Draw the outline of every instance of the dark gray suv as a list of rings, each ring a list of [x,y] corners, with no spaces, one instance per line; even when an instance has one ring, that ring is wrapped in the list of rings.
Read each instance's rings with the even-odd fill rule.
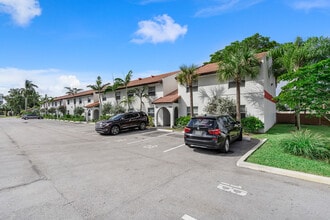
[[[118,114],[114,116],[107,120],[100,121],[95,124],[95,131],[101,134],[108,134],[117,135],[121,130],[135,128],[139,128],[140,130],[144,130],[149,123],[148,117],[146,113],[141,111],[142,112],[131,112]]]
[[[209,115],[205,115],[203,116],[198,116],[192,117],[188,124],[184,129],[184,141],[187,146],[192,147],[199,147],[203,148],[216,149],[222,152],[228,152],[229,150],[230,143],[236,140],[242,140],[242,128],[239,122],[235,121],[231,116],[227,115],[221,115],[217,116]]]

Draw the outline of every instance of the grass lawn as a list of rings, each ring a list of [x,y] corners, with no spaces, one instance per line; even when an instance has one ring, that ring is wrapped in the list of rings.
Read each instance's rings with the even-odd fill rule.
[[[294,125],[288,124],[277,124],[272,128],[265,134],[259,134],[252,137],[260,139],[266,138],[269,140],[250,156],[246,161],[249,162],[268,166],[280,168],[297,171],[318,175],[330,177],[330,163],[323,161],[318,161],[292,155],[284,152],[279,144],[282,139],[290,136],[291,132],[295,131]],[[307,129],[314,133],[318,133],[325,137],[329,140],[328,144],[330,145],[330,126],[317,126],[303,125],[301,129]]]

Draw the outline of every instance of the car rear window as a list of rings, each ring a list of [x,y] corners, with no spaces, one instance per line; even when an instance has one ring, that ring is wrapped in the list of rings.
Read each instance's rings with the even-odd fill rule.
[[[192,118],[188,124],[188,127],[199,127],[214,128],[216,123],[215,124],[215,119],[205,118],[193,118],[193,120]]]

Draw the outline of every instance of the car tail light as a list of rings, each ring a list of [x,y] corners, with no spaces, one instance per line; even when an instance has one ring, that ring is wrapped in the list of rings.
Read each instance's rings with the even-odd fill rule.
[[[220,135],[221,132],[220,129],[215,129],[213,130],[208,130],[208,133],[212,135]]]
[[[188,133],[192,130],[190,128],[186,127],[184,129],[184,133]]]

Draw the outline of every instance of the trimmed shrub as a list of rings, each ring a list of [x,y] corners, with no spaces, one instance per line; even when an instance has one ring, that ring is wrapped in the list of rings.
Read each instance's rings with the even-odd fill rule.
[[[297,131],[293,132],[292,136],[288,138],[283,139],[280,143],[282,147],[283,147],[285,152],[298,156],[302,156],[310,159],[325,160],[329,163],[330,161],[330,148],[329,143],[326,138],[322,136],[317,134],[313,134],[310,130],[299,130],[301,131]]]
[[[255,133],[259,131],[258,130],[264,127],[264,123],[258,118],[253,116],[249,116],[247,117],[242,119],[241,122],[243,128],[245,132],[251,133]]]
[[[152,116],[148,116],[149,122],[149,126],[151,127],[155,127],[154,122],[154,118]]]
[[[176,127],[181,128],[185,127],[188,123],[190,120],[190,116],[183,116],[178,118],[177,117],[175,124]]]

